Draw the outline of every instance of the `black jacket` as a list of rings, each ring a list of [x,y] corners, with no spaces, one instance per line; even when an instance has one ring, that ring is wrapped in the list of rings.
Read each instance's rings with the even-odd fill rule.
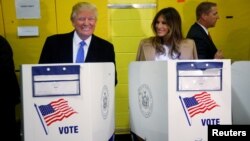
[[[39,63],[73,63],[73,37],[74,31],[72,31],[72,32],[64,34],[58,34],[50,36],[46,39],[40,58]],[[94,35],[92,35],[92,38],[89,47],[85,62],[113,62],[116,67],[115,57],[115,54],[113,44],[105,40]],[[115,84],[117,84],[117,73],[115,68]]]
[[[217,51],[217,49],[215,45],[211,39],[200,25],[196,23],[194,23],[189,30],[187,36],[187,38],[190,38],[194,40],[196,45],[198,57],[198,59],[214,59],[214,56]]]

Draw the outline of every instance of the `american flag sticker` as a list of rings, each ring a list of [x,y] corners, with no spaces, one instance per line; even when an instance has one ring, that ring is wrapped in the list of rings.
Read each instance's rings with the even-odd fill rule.
[[[184,110],[190,125],[191,125],[190,122],[189,117],[191,118],[199,114],[206,113],[204,112],[210,111],[216,107],[219,107],[219,105],[212,99],[210,94],[206,92],[201,92],[203,93],[193,95],[192,97],[186,97],[182,98],[181,96],[179,97],[180,99]]]
[[[47,132],[45,128],[45,125],[46,123],[46,126],[50,126],[52,124],[56,122],[59,122],[67,118],[68,118],[74,114],[77,113],[75,110],[68,105],[68,101],[67,101],[64,99],[57,99],[59,100],[51,101],[49,104],[45,105],[41,105],[37,106],[35,103],[35,107],[43,125],[44,129],[47,135]],[[45,122],[45,124],[43,123]]]

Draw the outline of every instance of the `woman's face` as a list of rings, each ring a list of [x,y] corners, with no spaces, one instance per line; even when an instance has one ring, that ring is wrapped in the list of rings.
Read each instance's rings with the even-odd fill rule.
[[[157,36],[162,37],[166,36],[169,31],[169,26],[168,26],[166,21],[162,15],[160,16],[159,16],[155,24],[155,27]]]

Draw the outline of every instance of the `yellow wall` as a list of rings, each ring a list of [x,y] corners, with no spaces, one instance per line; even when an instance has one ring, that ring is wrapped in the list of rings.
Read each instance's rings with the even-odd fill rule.
[[[40,4],[41,14],[41,19],[16,19],[15,2],[14,0],[1,0],[2,4],[3,15],[4,21],[5,36],[6,38],[9,42],[13,49],[14,57],[14,58],[16,69],[19,69],[21,64],[30,64],[37,63],[39,58],[40,53],[45,39],[48,35],[56,33],[57,31],[56,25],[55,2],[51,0],[41,0]],[[17,34],[17,27],[19,26],[38,26],[39,28],[39,36],[37,37],[18,37]]]
[[[2,12],[2,4],[0,0],[0,35],[5,36],[4,31],[3,17]]]
[[[139,42],[142,38],[147,37],[152,35],[151,26],[151,22],[156,12],[163,7],[172,6],[176,8],[181,14],[183,25],[183,32],[185,36],[189,28],[195,21],[195,8],[201,0],[184,0],[184,2],[178,2],[178,0],[86,0],[97,5],[99,14],[95,34],[114,43],[115,48],[119,83],[116,87],[115,113],[116,133],[128,133],[130,128],[129,123],[128,90],[128,69],[130,62],[135,60],[135,56]],[[69,32],[73,30],[70,20],[71,6],[80,0],[40,0],[41,19],[16,19],[15,8],[15,0],[0,0],[0,34],[5,36],[10,43],[13,49],[16,69],[19,69],[21,64],[33,64],[37,63],[39,58],[42,47],[47,36],[58,33]],[[233,61],[238,60],[250,60],[250,26],[250,13],[248,0],[208,0],[217,2],[219,11],[220,18],[217,23],[216,27],[210,30],[214,41],[218,48],[223,50],[226,58],[231,58]],[[116,9],[108,8],[106,4],[120,4],[122,3],[156,3],[158,7],[149,9]],[[17,37],[17,26],[39,26],[39,36],[35,37]],[[227,16],[234,16],[228,20]]]
[[[250,11],[249,7],[250,5],[249,0],[227,0],[226,2],[223,0],[211,0],[218,3],[218,7],[220,18],[217,22],[216,27],[211,30],[212,36],[214,41],[219,49],[222,49],[226,58],[230,58],[234,61],[241,60],[250,60],[250,39],[249,41],[250,33]],[[234,18],[227,18],[227,16],[231,16]]]
[[[130,129],[129,120],[128,85],[128,67],[130,62],[134,61],[137,49],[139,42],[142,38],[147,37],[152,35],[151,27],[151,22],[157,8],[141,9],[132,9],[134,8],[127,9],[123,9],[109,8],[109,31],[111,40],[115,47],[117,66],[118,75],[118,79],[119,83],[116,87],[116,122],[115,120],[116,126],[116,133],[128,133]],[[156,0],[136,0],[138,1],[130,0],[110,0],[109,3],[112,4],[124,4],[143,3],[141,4],[150,3],[156,3]]]

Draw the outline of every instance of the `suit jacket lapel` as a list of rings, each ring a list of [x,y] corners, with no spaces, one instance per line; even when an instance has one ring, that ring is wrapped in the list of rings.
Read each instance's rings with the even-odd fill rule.
[[[64,56],[68,63],[69,61],[70,63],[74,62],[73,59],[73,39],[74,31],[73,31],[68,34],[66,34],[65,39],[60,42],[61,44],[60,48],[61,47],[63,47],[66,49],[64,50],[65,52]]]
[[[143,46],[143,51],[145,56],[145,60],[151,61],[155,60],[155,52],[156,52],[155,48],[152,47],[152,43],[150,42],[146,42]]]
[[[97,53],[100,51],[97,49],[95,49],[97,45],[98,47],[98,41],[95,35],[92,35],[92,37],[89,47],[85,61],[85,62],[89,62],[97,60],[96,59]]]
[[[215,47],[215,45],[211,39],[209,37],[203,28],[197,23],[195,23],[196,27],[201,31],[202,35],[202,37],[206,39],[206,42],[207,40],[209,44],[212,44],[210,45]]]

